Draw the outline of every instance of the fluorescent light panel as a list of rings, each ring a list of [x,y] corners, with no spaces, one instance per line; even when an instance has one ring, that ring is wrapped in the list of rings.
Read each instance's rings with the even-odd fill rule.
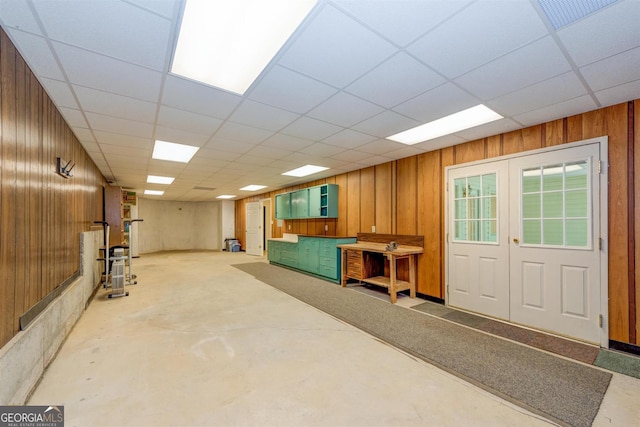
[[[152,175],[148,175],[146,183],[161,184],[163,184],[167,185],[172,184],[175,178],[173,177],[156,176]]]
[[[185,6],[178,39],[170,72],[239,94],[243,94],[268,64],[315,5],[315,0],[187,0]]]
[[[180,144],[164,141],[156,140],[153,151],[152,158],[154,159],[172,161],[184,163],[188,163],[199,149],[198,147]]]
[[[399,133],[385,138],[393,141],[411,145],[433,139],[494,121],[503,118],[503,117],[485,106],[481,104],[459,112]]]
[[[221,195],[216,197],[219,199],[231,199],[237,196],[233,195]]]
[[[266,188],[266,186],[262,185],[249,185],[244,187],[239,189],[239,190],[244,191],[255,191],[260,190]]]
[[[147,195],[156,195],[160,196],[164,194],[164,191],[152,190],[144,190],[144,194]]]
[[[284,173],[281,175],[293,176],[298,177],[302,177],[306,176],[323,171],[329,169],[326,167],[311,165],[307,165]]]

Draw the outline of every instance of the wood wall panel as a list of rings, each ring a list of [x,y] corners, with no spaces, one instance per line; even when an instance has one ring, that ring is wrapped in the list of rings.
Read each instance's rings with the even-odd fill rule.
[[[414,156],[396,161],[397,168],[396,177],[396,232],[393,234],[401,234],[412,235],[417,233],[417,157]]]
[[[373,166],[361,170],[360,177],[360,226],[359,230],[372,231],[372,226],[376,225],[375,212],[375,199],[376,193],[375,189],[376,185],[375,168]]]
[[[634,162],[634,216],[633,220],[635,227],[635,311],[635,335],[636,339],[634,344],[640,344],[640,172],[640,100],[635,100],[633,108],[633,132]],[[634,308],[630,306],[630,311]]]
[[[561,144],[565,142],[564,137],[564,119],[560,119],[550,122],[543,125],[545,128],[545,137],[543,143],[545,147],[555,146]]]
[[[455,155],[455,163],[457,164],[476,161],[481,160],[485,158],[486,145],[484,138],[479,140],[473,141],[467,143],[461,144],[456,146]]]
[[[442,239],[441,196],[443,187],[440,161],[441,157],[439,151],[434,151],[418,156],[417,172],[418,186],[417,190],[418,200],[417,234],[424,236],[424,253],[418,257],[418,284],[417,291],[427,295],[443,298],[441,265],[442,261],[441,245]]]
[[[486,138],[486,158],[492,158],[497,157],[502,155],[501,139],[502,139],[500,135],[497,135]]]
[[[360,231],[360,170],[347,173],[347,230],[347,235],[354,236]]]
[[[102,189],[104,178],[82,147],[5,33],[0,29],[0,348],[19,331],[19,317],[79,269],[80,257],[80,232],[91,229],[93,221],[102,219]],[[56,174],[56,159],[59,155],[75,162],[74,177],[68,180]]]
[[[374,209],[375,210],[376,232],[388,234],[392,233],[392,197],[395,195],[392,190],[392,163],[388,162],[380,165],[375,166],[375,197],[376,203]]]

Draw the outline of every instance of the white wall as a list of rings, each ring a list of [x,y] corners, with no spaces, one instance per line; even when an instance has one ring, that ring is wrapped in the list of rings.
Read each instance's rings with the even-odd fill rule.
[[[222,227],[221,202],[190,202],[164,201],[138,198],[138,217],[145,221],[137,223],[138,230],[139,250],[140,254],[171,250],[190,250],[194,249],[215,250],[222,250]]]
[[[235,202],[228,200],[221,201],[221,205],[222,221],[221,220],[222,228],[221,244],[224,249],[224,240],[228,238],[235,238],[240,240],[244,239],[244,236],[235,236]]]

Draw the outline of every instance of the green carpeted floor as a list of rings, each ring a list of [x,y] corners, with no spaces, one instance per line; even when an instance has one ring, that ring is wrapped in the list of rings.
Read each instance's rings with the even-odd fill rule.
[[[414,310],[405,308],[294,271],[260,262],[234,265],[259,280],[363,330],[399,348],[516,404],[562,425],[586,427],[591,425],[597,413],[611,378],[609,373],[546,353]]]

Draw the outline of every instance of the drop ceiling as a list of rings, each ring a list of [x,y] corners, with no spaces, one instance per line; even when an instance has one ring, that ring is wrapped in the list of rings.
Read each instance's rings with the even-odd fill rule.
[[[619,0],[557,29],[536,0],[367,0],[319,0],[315,8],[245,94],[241,96],[169,74],[183,0],[0,0],[0,22],[106,179],[126,188],[165,190],[164,200],[205,201],[227,193],[243,198],[253,194],[239,189],[250,184],[266,185],[269,191],[398,159],[460,143],[640,98],[640,0]],[[384,137],[481,103],[505,117],[499,121],[411,146],[391,142]],[[151,159],[154,139],[198,146],[200,150],[188,165]],[[330,170],[305,178],[287,177],[281,173],[307,164],[326,166]],[[147,175],[174,176],[173,185],[146,184]]]

